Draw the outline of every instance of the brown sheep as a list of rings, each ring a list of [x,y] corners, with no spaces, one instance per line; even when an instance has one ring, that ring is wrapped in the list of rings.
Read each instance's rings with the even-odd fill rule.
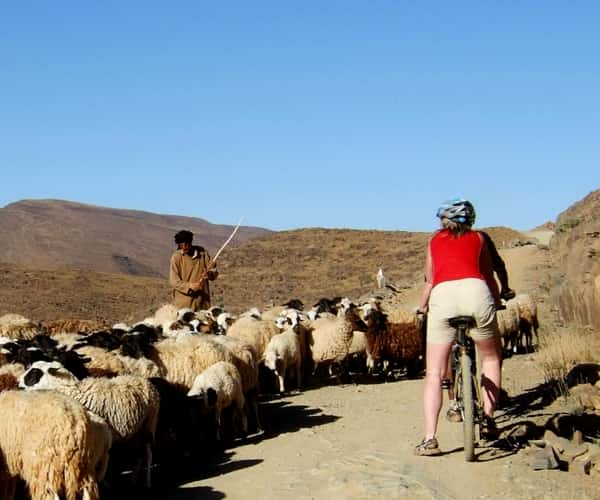
[[[399,363],[405,366],[409,376],[415,376],[422,368],[425,350],[424,337],[421,324],[415,320],[404,322],[390,322],[386,314],[376,308],[372,308],[364,315],[367,326],[365,334],[367,343],[367,354],[373,365],[380,362]]]
[[[97,331],[106,329],[108,326],[105,321],[99,320],[75,319],[56,319],[54,320],[50,320],[42,321],[41,325],[49,335],[64,333],[91,333]]]
[[[532,330],[536,338],[536,345],[539,345],[539,336],[538,332],[539,326],[537,311],[537,305],[534,299],[529,294],[518,294],[514,299],[518,305],[520,325],[520,333],[518,346],[522,344],[524,338],[526,352],[533,352],[533,339]]]

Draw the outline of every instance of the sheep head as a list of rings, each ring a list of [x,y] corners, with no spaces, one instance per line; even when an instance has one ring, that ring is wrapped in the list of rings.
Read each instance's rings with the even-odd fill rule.
[[[76,384],[78,381],[76,377],[62,366],[62,364],[56,361],[35,361],[32,365],[19,379],[19,387],[26,390],[40,390],[55,389],[60,386]]]
[[[219,333],[225,333],[229,327],[235,319],[230,313],[226,312],[222,312],[222,313],[218,315],[216,321],[217,321],[218,329]]]
[[[194,388],[194,387],[187,393],[188,397],[201,401],[206,409],[212,408],[216,405],[218,397],[215,389],[211,387],[202,387]]]

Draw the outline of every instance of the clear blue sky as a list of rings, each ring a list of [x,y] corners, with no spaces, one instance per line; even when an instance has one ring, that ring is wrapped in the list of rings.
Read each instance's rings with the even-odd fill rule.
[[[434,211],[442,200],[459,195],[472,199],[478,212],[477,226],[501,225],[528,230],[551,219],[600,185],[600,1],[349,1],[76,1],[24,0],[0,5],[0,206],[25,198],[58,198],[104,206],[200,217],[215,223],[234,224],[244,215],[244,223],[276,230],[315,227],[429,231],[437,227]]]

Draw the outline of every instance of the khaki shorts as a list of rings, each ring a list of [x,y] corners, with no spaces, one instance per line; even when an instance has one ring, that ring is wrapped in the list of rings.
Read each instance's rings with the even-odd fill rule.
[[[456,332],[448,323],[448,319],[455,316],[464,315],[474,316],[476,323],[476,327],[470,330],[470,334],[474,340],[484,340],[498,335],[498,330],[493,297],[485,281],[474,278],[465,278],[467,279],[456,280],[439,283],[432,290],[429,301],[429,313],[427,319],[427,343],[436,344],[451,343],[455,338]]]

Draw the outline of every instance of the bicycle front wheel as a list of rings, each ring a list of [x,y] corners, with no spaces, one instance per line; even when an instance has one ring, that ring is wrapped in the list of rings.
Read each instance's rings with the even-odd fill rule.
[[[475,437],[474,403],[472,368],[472,360],[466,352],[462,352],[460,360],[461,384],[461,396],[463,407],[463,419],[464,445],[465,461],[474,461]]]

